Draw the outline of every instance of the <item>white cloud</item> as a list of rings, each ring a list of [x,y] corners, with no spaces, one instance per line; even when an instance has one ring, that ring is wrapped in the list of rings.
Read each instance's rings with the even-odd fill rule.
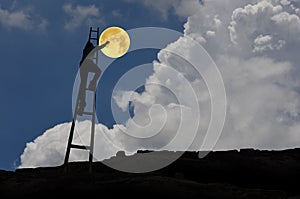
[[[290,10],[290,6],[284,4],[276,3],[277,1],[262,0],[257,3],[253,4],[249,4],[243,7],[235,9],[232,14],[231,21],[229,27],[231,40],[234,44],[238,44],[237,47],[239,46],[241,51],[246,52],[250,52],[251,48],[254,53],[263,49],[258,49],[255,40],[261,35],[267,35],[272,38],[272,44],[262,50],[269,49],[270,50],[274,49],[278,50],[282,48],[285,43],[294,43],[295,40],[299,40],[300,29],[299,27],[300,21],[298,16],[292,13],[293,11]],[[247,50],[241,50],[243,49],[247,48]]]
[[[207,31],[206,34],[207,38],[213,38],[215,36],[215,32],[213,31]]]
[[[264,45],[271,42],[272,38],[270,35],[264,35],[266,36],[260,35],[254,40],[254,42],[255,44],[260,45]]]
[[[87,24],[90,25],[94,23],[95,21],[103,23],[103,21],[100,17],[100,13],[98,8],[94,5],[90,5],[86,6],[78,5],[74,6],[71,4],[65,4],[63,7],[64,12],[68,15],[69,19],[65,24],[65,29],[69,30],[73,30],[79,27],[83,24]]]
[[[21,167],[27,167],[50,166],[55,166],[63,164],[64,156],[65,156],[66,146],[69,134],[71,123],[64,123],[56,126],[52,128],[47,130],[44,134],[35,139],[33,142],[27,143],[26,148],[21,156]],[[95,127],[95,138],[96,142],[95,149],[95,156],[98,160],[102,160],[110,157],[116,154],[118,148],[114,147],[105,137],[104,135],[109,133],[107,128],[100,124]],[[81,121],[76,124],[76,129],[74,135],[74,139],[73,143],[84,145],[88,146],[90,139],[90,127],[91,123],[88,121]],[[70,156],[70,161],[84,161],[88,160],[89,154],[86,150],[79,150],[73,149]]]
[[[295,36],[300,34],[300,19],[297,15],[293,14],[290,14],[286,12],[282,12],[272,17],[271,20],[275,22],[275,24],[281,28],[282,30],[286,32],[286,34],[293,34],[290,36]],[[296,37],[294,37],[292,38],[296,39]],[[299,38],[298,39],[299,41]]]
[[[285,41],[283,40],[278,40],[277,43],[274,44],[272,41],[272,36],[268,35],[259,35],[254,41],[253,52],[256,53],[256,52],[259,53],[270,50],[280,50],[285,45]]]
[[[174,10],[175,14],[181,18],[185,18],[196,12],[197,12],[201,5],[200,6],[199,0],[187,0],[189,1],[183,0],[171,0],[163,1],[143,0],[127,0],[127,2],[136,3],[142,3],[147,7],[151,9],[153,9],[157,11],[161,14],[161,17],[165,20],[168,18],[169,12]]]
[[[280,3],[285,6],[290,5],[292,3],[288,0],[281,0]]]
[[[112,16],[119,18],[123,16],[122,15],[120,11],[121,10],[113,10],[112,12]]]
[[[224,81],[227,97],[227,117],[224,129],[215,149],[226,149],[250,147],[268,149],[277,149],[297,147],[300,141],[299,129],[300,123],[300,96],[299,91],[300,83],[299,50],[300,46],[299,33],[299,17],[293,13],[299,8],[293,1],[267,0],[206,0],[204,6],[199,5],[198,12],[190,14],[185,25],[184,36],[168,46],[158,54],[158,61],[153,63],[154,73],[146,79],[145,91],[142,95],[131,91],[120,91],[113,98],[122,110],[126,110],[129,101],[133,102],[135,116],[123,125],[117,125],[109,130],[101,125],[97,126],[101,132],[105,132],[116,147],[100,136],[96,143],[97,147],[104,146],[107,151],[101,155],[106,156],[115,154],[117,150],[122,149],[132,153],[140,148],[155,149],[181,150],[188,142],[193,128],[194,122],[199,121],[199,130],[191,149],[196,150],[200,148],[211,116],[211,109],[210,94],[203,79],[188,62],[168,52],[177,52],[201,63],[203,68],[209,70],[210,66],[204,63],[199,51],[195,51],[195,46],[190,43],[187,37],[191,37],[202,44],[212,57],[219,68]],[[58,146],[65,146],[69,125],[63,129],[49,130],[27,146],[22,156],[22,166],[52,165],[62,161],[63,148]],[[178,138],[172,145],[164,146],[173,138],[179,127],[180,121],[184,122],[184,130],[179,131]],[[152,136],[155,132],[160,132],[159,136],[154,136],[148,139],[134,139],[127,136],[124,131],[132,135],[144,137]],[[195,99],[201,110],[201,118],[198,120],[195,105],[191,101]],[[64,132],[64,139],[61,138],[57,132]],[[191,86],[195,92],[190,92]],[[75,159],[83,157],[78,155]],[[49,158],[44,158],[46,153]],[[149,5],[151,1],[146,1]],[[291,5],[295,6],[292,10]],[[30,162],[38,162],[34,164]]]
[[[0,4],[0,24],[4,27],[9,29],[14,28],[28,31],[29,30],[35,30],[44,31],[45,29],[48,25],[48,21],[33,14],[33,11],[29,9],[15,11],[13,10],[3,9]]]
[[[295,69],[289,62],[276,62],[269,58],[259,57],[248,59],[241,59],[238,57],[229,57],[225,55],[219,58],[218,63],[221,69],[227,90],[228,104],[228,108],[227,121],[221,139],[219,140],[218,147],[223,149],[234,148],[253,147],[263,149],[278,149],[294,147],[298,146],[299,138],[296,133],[292,138],[288,130],[290,125],[295,125],[299,123],[298,114],[300,110],[299,95],[296,91],[296,87],[292,86],[293,82],[292,76]]]
[[[283,6],[279,5],[274,6],[274,5],[267,1],[262,1],[256,4],[249,4],[242,8],[238,8],[233,11],[232,16],[232,20],[229,27],[231,40],[235,44],[241,45],[243,43],[244,46],[251,46],[251,42],[250,38],[251,34],[253,34],[255,30],[259,28],[260,30],[265,32],[272,29],[272,24],[270,24],[271,17],[281,12]]]
[[[39,23],[37,27],[38,27],[39,30],[45,31],[48,26],[49,26],[49,23],[46,19],[42,19],[40,23]]]

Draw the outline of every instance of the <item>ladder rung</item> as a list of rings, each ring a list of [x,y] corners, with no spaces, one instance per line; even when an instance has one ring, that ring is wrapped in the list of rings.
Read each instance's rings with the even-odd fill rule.
[[[86,88],[85,90],[87,91],[96,92],[96,91],[92,89]]]
[[[74,148],[86,150],[90,150],[90,146],[86,146],[80,145],[71,144],[71,146],[69,147]]]
[[[84,115],[93,115],[95,113],[91,112],[83,112]]]
[[[91,36],[90,40],[98,40],[98,38],[92,38]]]
[[[96,30],[91,30],[91,32],[99,32]]]

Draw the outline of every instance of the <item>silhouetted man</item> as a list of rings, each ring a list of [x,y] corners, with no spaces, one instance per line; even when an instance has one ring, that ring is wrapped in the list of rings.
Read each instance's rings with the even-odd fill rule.
[[[91,90],[92,91],[96,91],[97,81],[101,74],[101,70],[100,69],[94,62],[94,52],[96,52],[97,51],[93,51],[95,47],[90,41],[88,41],[85,46],[83,50],[82,58],[80,62],[80,75],[81,81],[79,91],[79,108],[78,113],[80,116],[83,112],[86,105],[85,98],[86,98],[85,93],[85,89]],[[90,73],[94,73],[94,77],[93,78],[90,82],[88,88],[87,87],[87,82],[88,74]],[[107,42],[102,45],[98,46],[96,50],[99,50],[105,47],[109,42],[108,40]]]

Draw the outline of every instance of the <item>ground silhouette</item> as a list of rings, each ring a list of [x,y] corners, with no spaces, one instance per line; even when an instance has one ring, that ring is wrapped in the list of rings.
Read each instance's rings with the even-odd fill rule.
[[[65,196],[86,196],[94,194],[100,197],[104,196],[113,197],[119,196],[124,197],[155,198],[159,197],[178,198],[226,198],[230,199],[239,198],[255,199],[264,198],[276,199],[287,198],[295,199],[300,197],[300,190],[297,182],[300,178],[300,149],[294,149],[279,151],[262,151],[250,149],[246,149],[239,151],[223,151],[209,153],[205,158],[199,159],[197,152],[185,152],[183,156],[172,164],[165,168],[154,172],[140,174],[136,174],[121,172],[110,168],[99,162],[93,163],[93,173],[89,175],[88,170],[89,164],[86,162],[78,162],[70,163],[69,170],[66,174],[63,166],[48,168],[24,169],[19,169],[14,172],[0,171],[0,196],[38,196],[42,197],[67,195]]]

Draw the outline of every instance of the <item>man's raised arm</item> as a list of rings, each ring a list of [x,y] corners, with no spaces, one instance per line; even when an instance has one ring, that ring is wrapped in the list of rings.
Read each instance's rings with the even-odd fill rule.
[[[97,47],[95,47],[99,50],[107,46],[107,45],[111,42],[107,41],[105,43]]]

